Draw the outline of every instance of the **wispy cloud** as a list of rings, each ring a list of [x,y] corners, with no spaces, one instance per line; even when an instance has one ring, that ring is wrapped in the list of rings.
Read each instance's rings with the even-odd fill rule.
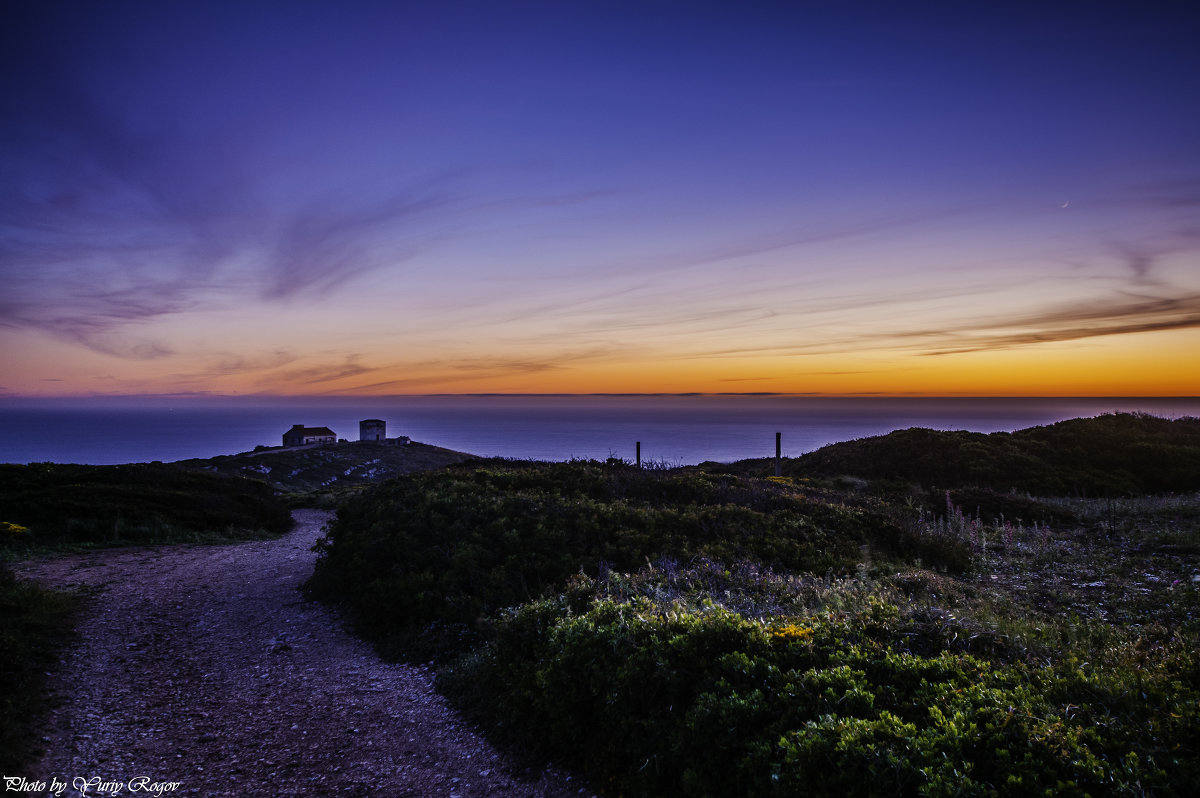
[[[221,378],[274,371],[297,361],[301,357],[296,353],[287,349],[277,349],[269,352],[254,354],[245,354],[228,352],[217,355],[215,359],[204,368],[196,372],[178,375],[179,380],[189,381]]]
[[[1034,314],[995,318],[952,330],[913,332],[898,336],[918,339],[922,355],[932,356],[1014,348],[1027,345],[1073,341],[1118,335],[1200,328],[1200,293],[1177,297],[1129,297],[1093,303],[1053,306]]]
[[[1141,333],[1200,328],[1200,293],[1194,279],[1181,285],[1158,273],[1158,265],[1165,257],[1182,254],[1194,257],[1200,249],[1200,232],[1176,228],[1156,237],[1109,245],[1125,272],[1110,294],[1085,301],[1075,300],[1048,304],[1032,312],[1015,312],[986,315],[970,323],[936,331],[910,331],[896,337],[916,340],[926,356],[957,354]]]
[[[324,392],[333,393],[373,393],[422,391],[434,386],[447,386],[465,383],[502,381],[509,378],[565,371],[595,363],[618,361],[629,352],[621,347],[599,346],[572,350],[556,350],[523,357],[497,356],[455,356],[404,363],[395,363],[373,370],[380,375],[407,375],[369,382],[355,382],[351,385],[331,386]]]
[[[68,299],[50,303],[23,298],[0,303],[0,326],[38,330],[97,352],[129,359],[147,360],[165,357],[173,353],[172,346],[160,340],[132,333],[126,328],[130,323],[147,321],[159,316],[184,310],[188,304],[168,291],[151,286],[143,290],[130,289],[102,292],[81,291]]]
[[[455,199],[447,178],[378,177],[368,186],[349,187],[338,174],[325,174],[295,188],[270,146],[290,139],[286,115],[271,119],[265,111],[236,119],[185,119],[187,104],[176,104],[163,117],[120,94],[131,86],[104,87],[88,73],[96,64],[70,50],[71,44],[43,31],[44,40],[23,46],[4,64],[3,86],[13,121],[0,128],[0,166],[7,187],[0,194],[0,275],[8,296],[0,305],[0,325],[36,329],[97,351],[127,357],[162,356],[170,347],[146,341],[129,342],[137,325],[188,310],[256,299],[268,301],[324,296],[369,271],[402,263],[420,249],[423,240],[412,224],[446,207]]]
[[[302,386],[318,390],[324,385],[376,372],[378,368],[360,364],[361,354],[348,354],[339,362],[325,363],[292,370],[274,371],[264,379],[263,385],[275,387],[289,387]]]
[[[96,350],[122,355],[126,349],[111,345],[109,337],[132,326],[185,311],[259,299],[267,302],[328,295],[350,280],[381,267],[394,268],[420,249],[420,237],[407,231],[413,219],[443,207],[448,200],[424,193],[425,188],[396,187],[385,197],[353,204],[331,198],[310,199],[303,208],[280,207],[269,212],[235,199],[239,186],[211,196],[169,196],[172,185],[188,183],[188,175],[154,175],[150,182],[112,173],[106,184],[128,199],[125,208],[104,211],[122,216],[114,225],[125,232],[119,237],[103,232],[104,221],[87,206],[100,203],[99,197],[63,207],[50,200],[0,212],[0,276],[9,288],[9,300],[0,304],[0,324],[38,329]]]
[[[452,177],[422,180],[389,187],[375,197],[361,197],[334,190],[311,199],[306,204],[284,215],[273,227],[275,232],[268,243],[262,276],[262,298],[266,300],[285,299],[303,295],[326,295],[344,283],[368,272],[385,267],[393,269],[414,256],[437,235],[423,231],[420,225],[433,219],[438,212],[458,206],[461,200],[450,187]]]
[[[617,264],[602,266],[607,273],[659,274],[706,267],[750,257],[835,243],[849,242],[880,234],[950,221],[977,212],[979,207],[958,205],[954,207],[884,213],[850,222],[818,221],[700,245],[681,247],[669,252],[652,253]]]

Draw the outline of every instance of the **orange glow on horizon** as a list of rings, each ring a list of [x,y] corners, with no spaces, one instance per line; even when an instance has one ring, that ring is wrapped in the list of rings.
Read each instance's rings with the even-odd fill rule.
[[[990,397],[1043,396],[1200,396],[1200,372],[1188,358],[1200,348],[1200,331],[1114,337],[1085,343],[1050,344],[953,355],[925,356],[882,352],[796,357],[670,357],[657,353],[630,360],[539,367],[477,357],[470,369],[406,363],[375,367],[364,357],[363,368],[329,365],[327,379],[312,381],[324,366],[302,360],[266,373],[182,376],[173,364],[112,360],[103,374],[91,370],[86,361],[70,362],[70,347],[60,347],[53,368],[69,380],[8,386],[8,396],[187,394],[286,396],[347,396],[496,393],[511,394],[766,393],[833,396],[969,396]],[[23,367],[37,371],[36,357],[25,356]]]

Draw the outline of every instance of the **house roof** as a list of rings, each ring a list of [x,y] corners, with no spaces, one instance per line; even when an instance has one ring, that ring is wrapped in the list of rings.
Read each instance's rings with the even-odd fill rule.
[[[336,434],[327,427],[310,427],[294,428],[288,432],[291,433],[298,433],[304,435],[328,435],[333,436]]]

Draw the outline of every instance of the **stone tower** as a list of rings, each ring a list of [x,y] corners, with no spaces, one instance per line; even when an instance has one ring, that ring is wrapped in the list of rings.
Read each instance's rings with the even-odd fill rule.
[[[385,421],[376,419],[360,420],[360,441],[381,441],[386,440]]]

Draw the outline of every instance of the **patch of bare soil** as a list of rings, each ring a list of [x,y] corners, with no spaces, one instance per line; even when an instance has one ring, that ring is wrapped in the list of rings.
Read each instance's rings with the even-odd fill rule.
[[[561,772],[517,770],[451,710],[433,688],[433,674],[424,668],[382,662],[367,644],[345,633],[330,610],[303,599],[298,589],[311,572],[315,556],[311,550],[330,514],[309,509],[295,512],[297,527],[281,539],[212,547],[166,547],[68,556],[20,565],[17,573],[55,587],[85,587],[95,591],[81,622],[79,644],[69,652],[51,683],[60,700],[43,739],[47,752],[28,778],[56,786],[64,783],[63,796],[123,794],[230,796],[556,796],[590,795],[580,782]]]

